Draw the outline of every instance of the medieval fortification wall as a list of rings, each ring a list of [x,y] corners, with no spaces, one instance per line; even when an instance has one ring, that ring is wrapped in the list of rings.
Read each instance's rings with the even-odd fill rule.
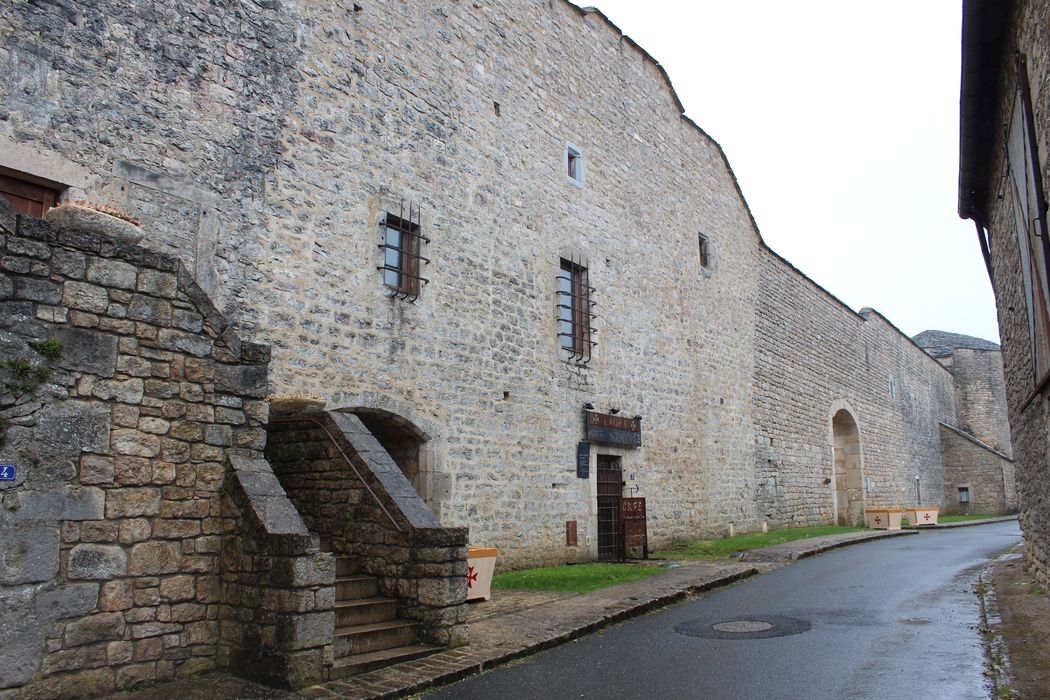
[[[954,423],[951,377],[876,313],[854,314],[764,247],[721,148],[686,117],[660,65],[600,15],[563,2],[242,2],[229,3],[57,3],[4,6],[1,57],[0,165],[132,211],[146,223],[146,247],[178,256],[243,336],[272,346],[269,383],[278,392],[311,391],[327,397],[328,407],[397,416],[424,442],[419,490],[444,525],[469,525],[472,543],[499,546],[510,565],[591,558],[596,551],[595,468],[599,451],[620,458],[627,482],[648,500],[651,546],[680,537],[787,524],[833,520],[832,416],[845,407],[857,425],[870,502],[885,505],[908,500],[916,473],[932,493],[940,493],[938,420]],[[392,297],[380,282],[380,221],[404,205],[419,210],[428,282],[415,302]],[[596,307],[593,359],[584,367],[559,350],[556,289],[562,259],[587,267]],[[575,458],[585,404],[642,418],[643,446],[592,448],[589,477],[578,479]],[[570,144],[583,164],[581,183],[566,177],[565,158]],[[566,521],[578,523],[579,545],[566,545]],[[710,246],[701,260],[698,235]]]

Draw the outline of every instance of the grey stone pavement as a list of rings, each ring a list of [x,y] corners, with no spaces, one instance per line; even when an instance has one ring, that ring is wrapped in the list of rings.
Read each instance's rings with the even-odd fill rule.
[[[269,688],[219,673],[155,686],[144,690],[111,696],[123,700],[170,700],[174,698],[209,700],[218,696],[226,700],[287,700],[293,698],[398,698],[453,682],[571,640],[620,621],[671,604],[785,564],[835,548],[881,538],[916,534],[916,529],[892,531],[876,530],[813,538],[746,552],[739,560],[724,560],[638,563],[666,567],[667,573],[584,594],[505,590],[495,591],[491,601],[472,602],[469,620],[470,645],[342,680],[305,688],[296,693]],[[990,520],[935,526],[954,527],[990,522]]]

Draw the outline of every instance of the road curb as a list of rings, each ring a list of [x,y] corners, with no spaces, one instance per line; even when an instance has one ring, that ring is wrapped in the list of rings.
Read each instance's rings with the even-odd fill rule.
[[[864,532],[845,538],[841,535],[830,535],[826,541],[815,542],[807,540],[802,540],[744,552],[738,560],[748,562],[764,562],[793,561],[806,558],[839,548],[885,538],[916,534],[914,530],[877,530],[870,532]]]
[[[913,531],[917,531],[947,529],[976,526],[995,523],[1014,521],[1018,519],[1017,515],[999,517],[950,523],[939,523],[936,525],[927,525],[921,526],[909,525],[905,529]]]

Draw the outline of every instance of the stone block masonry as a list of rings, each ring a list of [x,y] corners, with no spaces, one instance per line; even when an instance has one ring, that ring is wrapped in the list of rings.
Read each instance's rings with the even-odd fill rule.
[[[1013,495],[1013,463],[1006,455],[983,443],[971,435],[950,426],[940,425],[944,466],[944,480],[943,511],[950,514],[988,514],[1008,512],[1015,507]],[[965,489],[965,501],[961,494]]]
[[[918,474],[927,493],[941,493],[937,424],[954,412],[946,375],[876,313],[850,313],[765,248],[722,149],[687,117],[661,65],[601,15],[561,0],[284,3],[206,0],[198,4],[101,0],[91,3],[9,4],[0,9],[0,62],[9,67],[0,93],[0,168],[20,170],[8,154],[27,153],[26,173],[129,209],[148,226],[147,248],[179,256],[241,335],[274,348],[270,368],[215,366],[209,382],[255,394],[268,379],[277,393],[311,392],[377,426],[375,437],[412,477],[419,496],[443,526],[470,529],[471,544],[499,547],[501,568],[584,560],[598,556],[597,460],[619,464],[634,495],[646,497],[651,548],[689,537],[832,520],[840,473],[843,494],[866,491],[873,505],[906,499]],[[30,245],[10,263],[26,278],[10,289],[68,313],[54,322],[80,331],[84,320],[118,311],[130,328],[168,318],[155,339],[168,352],[197,356],[208,320],[164,296],[126,289],[128,269],[62,258],[70,278],[59,286],[37,273]],[[213,420],[146,415],[69,439],[131,453],[119,464],[92,464],[85,488],[101,489],[112,477],[142,481],[140,461],[165,457],[166,439],[200,444],[199,450],[227,450],[246,429],[231,406],[214,406]],[[200,401],[200,387],[164,385],[118,346],[100,341],[77,361],[101,364],[89,392],[99,401]],[[418,213],[427,283],[411,302],[383,285],[385,223],[405,205]],[[567,354],[559,339],[559,280],[564,261],[587,270],[596,346],[586,364]],[[642,418],[642,446],[592,444],[586,478],[577,477],[576,460],[585,405]],[[116,518],[142,519],[162,507],[145,481],[104,507]],[[834,471],[833,407],[855,420],[842,463],[862,465],[848,474]],[[570,182],[564,169],[570,143],[586,177]],[[312,528],[320,517],[302,496],[303,517]],[[189,533],[193,523],[177,523],[167,531]],[[85,414],[84,427],[108,417]]]
[[[265,441],[268,348],[240,341],[177,259],[102,237],[55,229],[40,220],[17,218],[5,201],[0,200],[0,419],[0,462],[17,465],[17,479],[0,484],[0,698],[55,698],[102,694],[144,683],[197,673],[226,663],[233,647],[220,645],[220,625],[245,607],[225,579],[220,552],[239,511],[223,507],[227,456],[232,447],[258,456]],[[283,558],[310,557],[302,541],[298,550],[278,552]]]
[[[467,532],[466,528],[442,528],[405,476],[356,415],[335,412],[315,413],[273,417],[267,454],[279,482],[311,531],[330,541],[333,554],[350,559],[356,572],[378,577],[382,594],[398,600],[400,616],[420,622],[424,641],[444,646],[459,646],[467,642]]]
[[[1047,458],[1050,441],[1050,408],[1047,385],[1037,373],[1032,336],[1049,333],[1040,307],[1033,304],[1031,289],[1037,297],[1043,265],[1040,239],[1041,213],[1029,216],[1011,183],[1024,160],[1010,155],[1008,141],[1016,117],[1022,74],[1029,85],[1033,127],[1016,132],[1026,158],[1032,161],[1023,176],[1031,181],[1031,172],[1041,172],[1044,197],[1050,172],[1050,103],[1046,91],[1050,81],[1050,39],[1045,29],[1050,21],[1050,3],[1046,0],[1022,0],[1007,4],[964,3],[963,96],[961,126],[959,214],[973,219],[986,242],[999,323],[1012,450],[1026,563],[1044,587],[1050,587],[1050,463]],[[1024,269],[1029,259],[1032,267],[1026,274]]]
[[[761,516],[777,526],[812,525],[836,521],[840,513],[832,512],[837,500],[845,498],[847,489],[835,486],[844,476],[834,454],[833,417],[845,409],[857,426],[859,463],[853,497],[869,507],[914,505],[918,497],[914,477],[919,475],[919,490],[928,504],[939,505],[943,490],[939,422],[956,423],[955,393],[951,374],[874,310],[855,313],[770,250],[765,248],[761,257],[754,405],[756,432],[756,496]]]

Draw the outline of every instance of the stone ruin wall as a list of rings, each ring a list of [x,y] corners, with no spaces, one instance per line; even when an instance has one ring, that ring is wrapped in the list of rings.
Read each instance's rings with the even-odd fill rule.
[[[1047,400],[1042,396],[1029,401],[1034,389],[1032,358],[1012,199],[993,184],[983,208],[986,213],[1004,367],[1021,527],[1024,532],[1024,557],[1044,586],[1050,585],[1050,467],[1047,460],[1048,431],[1050,427]],[[1037,149],[1041,160],[1040,167],[1045,179],[1050,171],[1050,104],[1045,93],[1050,81],[1050,59],[1045,28],[1050,20],[1050,3],[1045,0],[1026,0],[1016,4],[1012,33],[1005,41],[996,115],[1002,115],[1002,123],[1008,123],[1017,89],[1012,56],[1017,50],[1026,53],[1038,142]],[[994,144],[988,166],[994,184],[999,173],[1007,173],[1005,137]]]
[[[951,374],[876,312],[868,310],[855,313],[771,251],[764,248],[761,263],[755,382],[756,470],[759,514],[773,525],[809,525],[832,522],[832,416],[841,407],[850,411],[859,428],[864,478],[871,478],[873,490],[865,495],[868,507],[913,506],[916,498],[914,475],[919,474],[923,502],[939,506],[943,489],[938,421],[954,424],[956,406]]]
[[[219,561],[234,510],[222,514],[226,450],[259,451],[265,442],[268,349],[240,341],[184,268],[173,258],[89,234],[57,230],[36,219],[16,219],[7,202],[0,202],[0,375],[0,415],[5,421],[0,461],[18,466],[18,479],[0,483],[0,698],[51,697],[106,693],[141,683],[193,674],[224,664],[227,653],[220,645],[220,621],[233,615]],[[49,362],[29,344],[51,339],[62,342],[59,358]],[[29,389],[19,363],[51,370]]]

